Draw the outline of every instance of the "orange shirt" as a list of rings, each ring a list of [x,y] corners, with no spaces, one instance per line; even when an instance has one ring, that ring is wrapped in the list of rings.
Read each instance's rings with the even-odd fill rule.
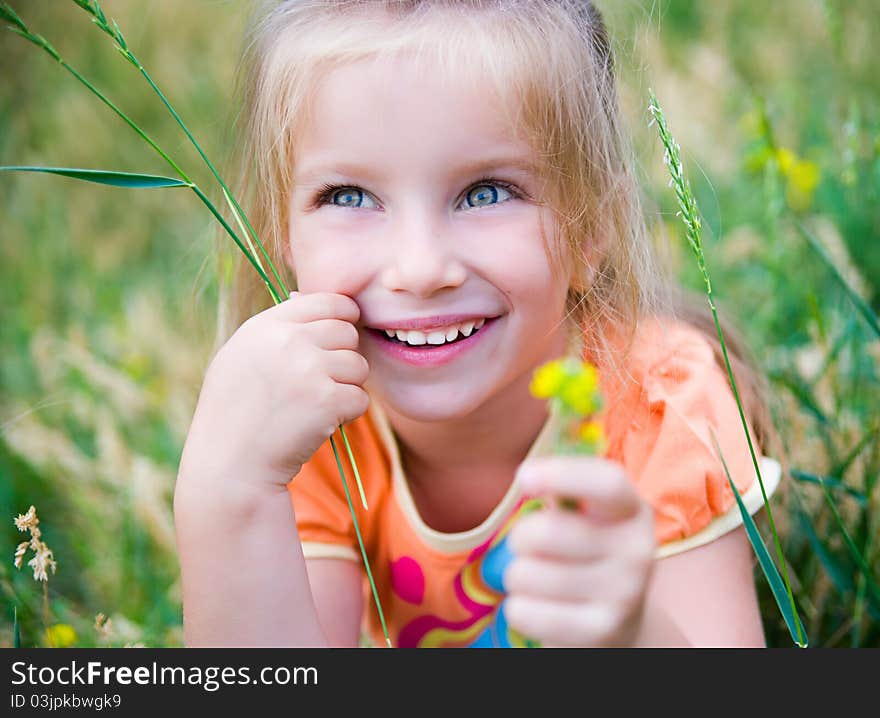
[[[626,364],[627,381],[602,376],[600,389],[608,400],[601,416],[609,443],[605,456],[622,463],[640,495],[654,508],[658,559],[710,542],[741,524],[741,514],[712,442],[710,428],[714,431],[732,477],[750,514],[762,508],[763,500],[726,372],[716,364],[710,345],[698,331],[684,324],[652,322],[639,330]],[[526,507],[516,481],[487,518],[476,528],[458,533],[441,533],[426,525],[418,513],[403,471],[395,436],[379,403],[373,400],[367,413],[344,427],[360,473],[369,509],[362,508],[342,437],[334,437],[393,646],[521,646],[524,640],[508,628],[504,617],[502,571],[510,557],[504,538],[517,517]],[[306,559],[331,558],[363,562],[333,449],[327,441],[288,485]],[[385,645],[382,628],[365,573],[364,584],[364,628],[378,645]],[[559,420],[553,410],[525,458],[548,454]],[[761,473],[768,496],[776,489],[780,474],[778,463],[762,458]],[[570,352],[588,359],[577,340]]]

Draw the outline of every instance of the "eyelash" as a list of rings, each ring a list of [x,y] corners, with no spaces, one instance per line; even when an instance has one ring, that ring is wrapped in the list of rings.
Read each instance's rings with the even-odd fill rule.
[[[334,192],[341,189],[356,189],[362,192],[367,193],[362,188],[356,185],[328,184],[321,185],[316,193],[312,206],[316,208],[328,203]],[[479,186],[486,185],[497,185],[510,192],[513,198],[522,198],[526,196],[513,185],[507,182],[491,177],[485,177],[471,184],[462,197],[466,197],[469,191]],[[479,207],[472,207],[468,209],[479,209]],[[500,204],[504,202],[497,202],[494,204]]]

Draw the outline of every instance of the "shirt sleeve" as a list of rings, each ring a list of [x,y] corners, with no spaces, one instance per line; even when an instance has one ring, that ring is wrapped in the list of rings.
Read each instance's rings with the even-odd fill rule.
[[[287,485],[293,506],[297,527],[305,558],[340,558],[361,562],[361,555],[352,517],[352,506],[363,538],[368,527],[367,514],[364,510],[344,441],[337,429],[333,437],[344,471],[351,503],[350,507],[334,452],[328,439]],[[366,480],[375,474],[378,452],[375,437],[364,416],[344,426],[364,486],[369,507],[378,505],[380,497],[375,490],[376,482]]]
[[[650,328],[633,348],[629,382],[622,401],[607,421],[610,457],[622,462],[643,498],[653,506],[659,558],[708,543],[742,524],[742,516],[711,435],[715,436],[730,475],[751,514],[763,507],[763,499],[736,402],[725,370],[719,366],[709,343],[696,329],[676,324]],[[762,457],[760,465],[768,497],[779,482],[779,465]],[[749,427],[755,448],[754,435]]]

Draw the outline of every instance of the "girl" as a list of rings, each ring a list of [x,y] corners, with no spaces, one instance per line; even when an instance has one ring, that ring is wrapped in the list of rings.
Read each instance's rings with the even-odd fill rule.
[[[764,643],[754,584],[752,556],[737,506],[710,437],[714,431],[735,483],[753,512],[763,504],[732,393],[708,333],[676,312],[652,253],[620,125],[607,36],[597,9],[583,0],[291,0],[266,4],[252,31],[245,65],[242,193],[253,189],[249,213],[258,232],[290,269],[298,292],[268,310],[254,271],[244,265],[228,299],[224,343],[209,366],[182,457],[174,501],[183,582],[185,635],[188,645],[356,646],[363,631],[383,646],[383,617],[394,646],[506,646],[535,641],[545,646],[756,646]],[[568,354],[594,362],[601,370],[607,450],[604,458],[548,455],[558,418],[528,392],[532,374],[543,362]],[[384,615],[376,611],[329,436],[343,422],[363,480],[368,508],[354,505]],[[754,390],[748,413],[757,431],[763,427]],[[741,388],[756,384],[743,363],[737,364]],[[546,509],[525,513],[529,497],[545,499]],[[576,512],[555,504],[562,497],[577,499]]]

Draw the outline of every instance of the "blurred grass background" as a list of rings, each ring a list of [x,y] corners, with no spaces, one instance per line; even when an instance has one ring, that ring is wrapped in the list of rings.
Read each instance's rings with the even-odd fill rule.
[[[813,646],[880,646],[877,476],[880,471],[880,339],[845,294],[831,266],[796,229],[797,221],[815,238],[847,283],[877,313],[880,305],[880,62],[871,44],[878,17],[875,0],[805,0],[629,1],[599,1],[614,36],[623,104],[635,141],[655,231],[671,238],[670,260],[685,285],[700,290],[700,278],[682,236],[655,128],[648,128],[647,88],[653,86],[678,142],[705,221],[706,254],[720,306],[735,317],[771,380],[773,408],[794,472],[772,502],[799,608]],[[17,608],[22,645],[181,645],[180,593],[171,508],[177,464],[211,347],[218,282],[212,257],[214,221],[189,191],[108,189],[50,176],[2,173],[0,177],[0,512],[0,646],[13,645],[13,608]],[[169,174],[167,167],[142,141],[44,53],[5,30],[0,33],[0,165],[55,165]],[[228,141],[231,84],[247,4],[221,0],[106,0],[102,7],[117,20],[130,45],[215,162],[222,162]],[[147,86],[72,1],[14,0],[10,3],[26,22],[159,141],[204,188],[213,186],[195,154]],[[29,568],[13,568],[14,547],[25,538],[12,523],[34,503],[58,567],[48,581],[49,614]],[[756,574],[769,646],[791,646],[788,632],[762,575]],[[47,634],[46,624],[72,627]],[[100,612],[111,624],[94,625]]]

